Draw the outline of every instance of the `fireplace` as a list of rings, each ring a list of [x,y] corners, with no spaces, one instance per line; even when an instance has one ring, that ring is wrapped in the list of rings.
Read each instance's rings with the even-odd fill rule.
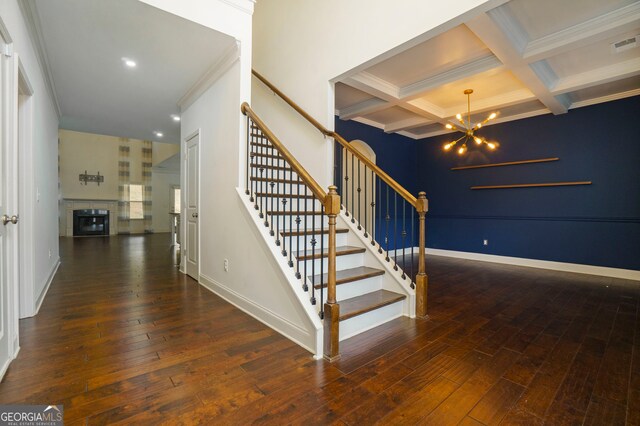
[[[73,210],[73,235],[76,236],[105,235],[109,235],[109,210],[95,209],[84,209],[80,210]]]

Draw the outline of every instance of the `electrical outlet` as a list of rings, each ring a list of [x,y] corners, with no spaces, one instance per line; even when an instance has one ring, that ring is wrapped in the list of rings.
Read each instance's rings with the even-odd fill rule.
[[[486,246],[488,246],[488,240],[486,239],[483,240],[483,245]]]
[[[228,272],[229,270],[229,263],[228,259],[224,259],[224,268],[225,272]]]

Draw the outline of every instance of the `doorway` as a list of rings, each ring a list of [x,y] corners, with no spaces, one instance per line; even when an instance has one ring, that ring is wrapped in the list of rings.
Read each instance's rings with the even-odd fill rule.
[[[186,273],[197,281],[199,280],[199,148],[200,136],[199,131],[186,139],[185,164],[186,177],[185,184],[185,218],[184,222],[186,228],[185,237],[184,252],[186,268]]]
[[[10,362],[16,356],[19,349],[18,338],[18,296],[19,274],[18,192],[19,188],[18,179],[17,110],[17,83],[18,57],[12,50],[12,41],[1,18],[0,21],[0,214],[1,218],[0,223],[0,380],[4,374]]]
[[[346,190],[349,197],[348,204],[353,218],[359,218],[361,226],[368,232],[373,232],[373,225],[375,222],[375,209],[370,208],[370,203],[376,199],[376,184],[374,176],[369,168],[360,165],[359,159],[344,148],[343,147],[342,157],[343,161],[342,170],[342,176],[349,176],[351,180],[351,186]],[[350,146],[374,164],[376,164],[376,155],[374,150],[365,142],[361,140],[354,140],[350,142]],[[367,211],[365,215],[365,208]]]

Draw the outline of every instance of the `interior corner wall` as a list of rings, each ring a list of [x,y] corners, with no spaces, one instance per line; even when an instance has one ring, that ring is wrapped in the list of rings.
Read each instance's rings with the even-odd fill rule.
[[[416,158],[421,159],[416,180],[427,190],[430,208],[427,218],[427,246],[433,248],[636,270],[640,270],[640,149],[636,126],[637,114],[640,109],[640,96],[571,110],[565,115],[546,115],[484,127],[481,135],[500,143],[499,150],[491,153],[470,147],[468,154],[461,158],[455,152],[444,153],[442,147],[451,137],[446,135],[419,141]],[[537,188],[470,190],[470,186],[564,181],[592,181],[592,185]],[[454,171],[449,168],[460,165],[505,162],[559,156],[559,161],[534,164]],[[488,239],[488,246],[483,246],[483,239]]]
[[[200,159],[199,236],[199,264],[201,281],[206,285],[213,285],[216,292],[235,295],[235,302],[241,299],[244,310],[249,306],[261,306],[259,310],[250,311],[257,317],[261,318],[261,312],[270,311],[287,322],[302,328],[310,328],[308,318],[291,292],[271,254],[259,239],[254,223],[249,220],[236,190],[239,164],[233,160],[240,157],[245,145],[239,143],[240,137],[238,121],[244,121],[239,105],[240,66],[237,61],[224,75],[181,115],[181,139],[184,143],[186,138],[199,131],[200,137],[199,155]],[[224,270],[224,259],[228,259],[229,271]]]
[[[0,0],[0,14],[13,40],[13,50],[19,57],[27,77],[33,88],[33,127],[30,152],[32,157],[26,161],[33,166],[30,170],[24,170],[20,175],[33,180],[34,193],[20,195],[32,197],[33,212],[18,212],[23,219],[22,224],[32,224],[34,240],[28,243],[32,248],[33,257],[26,266],[30,271],[33,278],[33,309],[31,315],[35,313],[36,305],[43,295],[45,288],[54,272],[59,260],[57,211],[58,207],[57,167],[58,147],[57,143],[58,121],[57,113],[46,86],[43,72],[38,63],[37,56],[24,19],[16,0]]]
[[[335,117],[335,131],[349,141],[359,139],[368,144],[376,154],[376,164],[411,193],[415,196],[424,189],[419,187],[416,177],[418,173],[415,158],[418,145],[414,139],[394,133],[386,133],[380,129],[351,120],[345,121]]]
[[[419,0],[406,0],[398,3],[385,0],[331,0],[315,1],[281,0],[276,1],[258,1],[255,6],[253,33],[253,67],[327,128],[333,130],[335,109],[332,82],[338,77],[357,69],[406,43],[414,43],[462,22],[462,15],[475,8],[486,10],[505,1],[461,0],[454,2],[438,2]],[[259,83],[254,82],[252,94],[252,107],[318,182],[325,187],[331,183],[333,150],[330,143],[291,109],[282,105],[271,92]]]

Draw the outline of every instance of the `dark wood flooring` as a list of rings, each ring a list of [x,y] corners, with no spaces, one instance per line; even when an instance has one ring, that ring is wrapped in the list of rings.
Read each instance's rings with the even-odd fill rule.
[[[309,353],[227,303],[175,270],[168,234],[129,237],[61,239],[62,264],[37,317],[20,321],[21,352],[0,384],[0,404],[33,403],[64,403],[65,424],[311,424],[417,424],[438,425],[549,424],[640,425],[640,282],[433,257],[428,257],[430,320],[399,319],[342,343],[342,359],[334,364],[313,360]]]

